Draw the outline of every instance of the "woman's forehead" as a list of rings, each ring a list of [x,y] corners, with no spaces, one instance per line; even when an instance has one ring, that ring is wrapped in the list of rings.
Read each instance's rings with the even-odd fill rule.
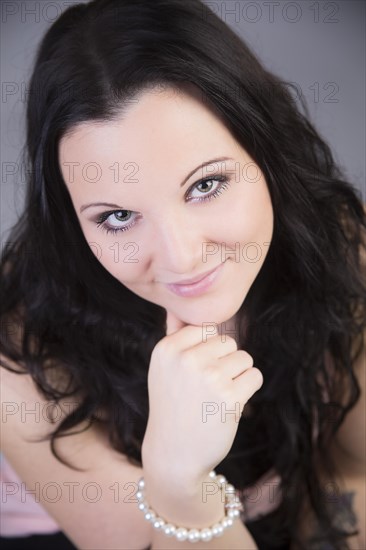
[[[238,148],[238,143],[214,113],[196,98],[185,94],[173,94],[170,90],[157,93],[148,92],[139,97],[139,101],[118,119],[106,122],[91,121],[80,124],[60,141],[60,157],[61,165],[70,162],[89,162],[94,161],[110,165],[114,162],[139,162],[146,163],[153,168],[156,163],[180,163],[193,156],[193,163],[196,158],[198,163],[210,158],[226,155]]]

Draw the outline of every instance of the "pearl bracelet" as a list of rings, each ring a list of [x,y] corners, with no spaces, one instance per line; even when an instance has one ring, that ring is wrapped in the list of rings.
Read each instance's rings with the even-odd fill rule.
[[[208,476],[219,485],[220,489],[225,491],[225,515],[223,519],[209,528],[202,529],[179,527],[165,521],[161,517],[157,515],[144,498],[145,481],[142,477],[138,483],[139,490],[136,494],[138,501],[138,507],[144,514],[145,519],[151,522],[154,528],[160,530],[169,537],[173,536],[179,541],[188,541],[192,543],[200,541],[210,541],[214,537],[218,537],[222,535],[227,528],[232,526],[235,518],[240,516],[240,513],[244,511],[243,505],[239,498],[238,494],[234,487],[228,483],[225,490],[224,488],[228,480],[222,475],[217,475],[213,469]]]

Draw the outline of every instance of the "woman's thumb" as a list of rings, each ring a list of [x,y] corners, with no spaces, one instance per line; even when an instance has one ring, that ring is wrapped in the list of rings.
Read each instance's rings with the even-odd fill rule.
[[[176,332],[188,324],[181,320],[168,310],[167,309],[166,326],[166,335],[169,335],[175,332]]]

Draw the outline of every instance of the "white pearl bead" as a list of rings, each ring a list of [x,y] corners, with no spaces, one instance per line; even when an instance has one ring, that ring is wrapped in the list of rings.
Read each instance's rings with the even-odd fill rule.
[[[219,475],[216,480],[219,484],[224,484],[226,483],[226,479],[223,475]]]
[[[145,486],[145,482],[143,478],[142,478],[138,481],[138,485],[140,489],[143,489]]]
[[[234,494],[235,493],[235,489],[233,485],[229,484],[227,484],[225,490],[226,493],[229,493]]]
[[[165,525],[165,522],[162,518],[158,517],[152,522],[154,528],[159,530],[160,529]]]
[[[224,531],[222,524],[218,523],[214,524],[211,529],[214,537],[218,537],[222,535]]]
[[[229,507],[240,506],[242,505],[240,498],[234,494],[227,494],[226,497],[226,503],[225,505]]]
[[[192,529],[188,531],[188,533],[187,537],[188,541],[192,543],[200,541],[200,533],[198,529]]]
[[[148,506],[143,502],[139,503],[138,506],[139,510],[143,511],[141,512],[146,512],[148,510]]]
[[[240,514],[239,510],[235,509],[231,509],[229,510],[228,510],[227,514],[229,518],[235,518],[240,516]]]
[[[222,525],[224,529],[228,528],[229,527],[233,524],[233,519],[229,517],[225,517],[221,522]]]
[[[155,519],[156,515],[153,510],[149,508],[147,512],[146,512],[144,516],[147,521],[153,521]]]
[[[213,469],[209,474],[209,477],[212,478],[216,477],[216,473]]]
[[[179,541],[184,541],[187,539],[188,533],[187,529],[182,527],[180,528],[178,528],[175,533],[175,538]]]
[[[173,536],[174,535],[176,531],[176,527],[172,524],[165,524],[165,526],[163,526],[163,530],[165,534],[165,535],[169,536]]]
[[[137,491],[136,493],[136,497],[139,501],[140,500],[143,498],[143,493],[141,491]]]
[[[201,530],[201,540],[204,541],[209,541],[212,539],[213,535],[211,529],[207,528]]]

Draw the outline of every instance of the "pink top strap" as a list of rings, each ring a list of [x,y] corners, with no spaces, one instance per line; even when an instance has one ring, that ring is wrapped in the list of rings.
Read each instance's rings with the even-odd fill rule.
[[[48,534],[55,533],[61,530],[57,524],[36,499],[36,498],[21,480],[15,471],[2,453],[0,453],[0,485],[1,503],[0,526],[0,535],[5,537],[28,536],[35,534]]]

